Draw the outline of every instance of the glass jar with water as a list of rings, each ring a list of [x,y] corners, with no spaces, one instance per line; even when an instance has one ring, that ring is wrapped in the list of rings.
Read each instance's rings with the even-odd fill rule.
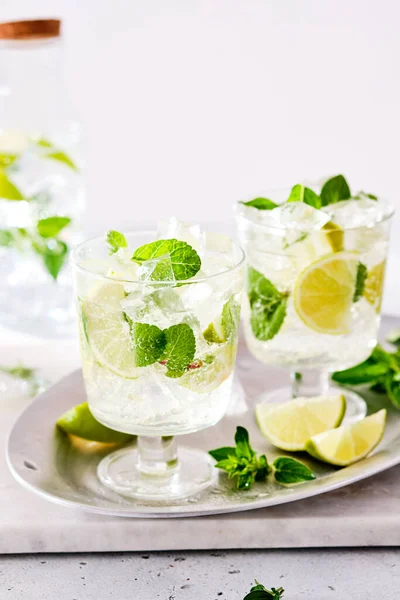
[[[0,23],[0,317],[0,325],[42,337],[68,337],[74,334],[75,326],[68,258],[70,250],[81,238],[84,193],[80,144],[80,128],[73,116],[73,111],[63,80],[63,54],[59,19]]]

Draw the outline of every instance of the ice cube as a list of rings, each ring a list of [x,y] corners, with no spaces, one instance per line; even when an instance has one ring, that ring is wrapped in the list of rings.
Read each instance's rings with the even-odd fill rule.
[[[152,290],[152,293],[144,294],[138,285],[136,290],[131,292],[121,303],[121,307],[128,317],[134,322],[145,323],[155,325],[163,329],[167,328],[182,321],[186,313],[184,306],[175,290],[167,288],[163,289]]]
[[[167,220],[160,220],[158,223],[158,228],[157,239],[170,239],[174,238],[180,241],[184,241],[196,250],[200,255],[204,253],[204,234],[201,230],[200,225],[187,223],[181,221],[174,217]]]
[[[187,312],[192,314],[199,320],[201,330],[203,330],[212,322],[221,315],[222,309],[224,304],[227,300],[227,295],[225,286],[217,285],[217,283],[212,284],[208,282],[201,282],[183,286],[179,291],[181,299]]]
[[[175,282],[175,277],[170,256],[167,252],[165,255],[145,261],[138,267],[138,278],[143,281],[151,281],[164,282],[168,285]]]
[[[289,202],[270,211],[271,215],[271,219],[275,220],[277,226],[282,228],[299,230],[304,232],[308,232],[321,229],[330,219],[329,215],[320,210],[317,209],[302,202]]]
[[[361,227],[372,227],[384,217],[385,212],[383,203],[368,198],[364,195],[359,199],[355,199],[345,200],[326,206],[322,209],[330,218],[336,224],[346,229]]]

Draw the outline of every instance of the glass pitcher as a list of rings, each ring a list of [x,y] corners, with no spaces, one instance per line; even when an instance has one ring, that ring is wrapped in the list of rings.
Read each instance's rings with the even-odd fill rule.
[[[61,35],[61,24],[58,19],[0,23],[0,325],[41,337],[69,337],[76,333],[68,259],[71,248],[81,240],[84,187],[81,156],[81,135],[63,79],[63,51]]]

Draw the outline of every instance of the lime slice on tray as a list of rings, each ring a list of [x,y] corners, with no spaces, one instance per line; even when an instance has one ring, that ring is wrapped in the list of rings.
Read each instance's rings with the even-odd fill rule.
[[[90,347],[97,362],[119,376],[129,379],[137,378],[137,372],[129,325],[125,318],[121,309],[120,303],[125,297],[123,284],[105,283],[96,288],[88,298],[82,301],[82,317],[84,329]]]
[[[346,402],[343,395],[334,395],[336,396],[300,397],[281,405],[260,404],[256,406],[256,417],[258,425],[262,433],[274,446],[287,451],[300,451],[305,450],[308,440],[315,435],[339,426],[342,421],[346,408]]]
[[[103,425],[95,419],[90,411],[87,401],[72,408],[63,414],[57,421],[57,426],[65,432],[86,440],[104,443],[124,443],[132,439],[133,436],[113,430]]]
[[[359,261],[358,253],[343,251],[326,256],[313,263],[301,272],[296,281],[294,292],[294,301],[296,312],[305,324],[315,331],[326,334],[337,335],[349,333],[350,310],[353,302]]]
[[[369,416],[358,422],[351,424],[342,426],[334,430],[319,434],[313,437],[307,442],[306,447],[307,452],[314,457],[327,463],[339,466],[347,466],[365,457],[378,445],[382,438],[384,433],[386,420],[386,410],[382,409],[376,413]]]

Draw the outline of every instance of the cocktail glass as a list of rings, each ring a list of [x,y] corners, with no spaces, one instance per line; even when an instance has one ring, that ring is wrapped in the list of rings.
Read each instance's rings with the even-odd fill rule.
[[[390,224],[393,210],[386,202],[363,198],[343,201],[318,210],[301,202],[286,203],[273,210],[261,210],[239,203],[235,207],[239,238],[247,258],[247,290],[243,306],[244,332],[249,349],[256,358],[267,365],[286,367],[290,370],[291,386],[263,394],[259,401],[272,402],[283,402],[297,396],[313,396],[343,393],[347,401],[346,419],[361,419],[366,413],[366,403],[357,393],[332,386],[329,376],[332,372],[348,368],[367,359],[377,342]],[[282,201],[288,197],[290,190],[281,190],[267,196]]]
[[[175,436],[192,433],[214,425],[223,417],[231,397],[244,270],[244,253],[229,237],[205,233],[201,259],[201,270],[193,279],[156,281],[146,278],[146,268],[150,274],[158,261],[143,263],[139,273],[137,266],[129,259],[135,249],[156,239],[156,232],[138,232],[126,235],[129,249],[124,249],[124,261],[117,256],[109,257],[104,238],[98,238],[83,243],[74,250],[72,259],[80,327],[80,336],[83,374],[90,410],[98,421],[115,430],[139,436],[136,446],[129,446],[113,452],[103,459],[98,468],[98,476],[104,485],[121,494],[145,501],[168,502],[198,494],[213,483],[216,473],[209,456],[197,449],[176,446]],[[151,342],[140,334],[143,325],[152,327],[151,333],[165,332],[169,327],[183,324],[194,333],[195,351],[183,372],[168,377],[168,362],[161,357],[147,366],[140,366],[147,351],[152,352],[157,341]]]

